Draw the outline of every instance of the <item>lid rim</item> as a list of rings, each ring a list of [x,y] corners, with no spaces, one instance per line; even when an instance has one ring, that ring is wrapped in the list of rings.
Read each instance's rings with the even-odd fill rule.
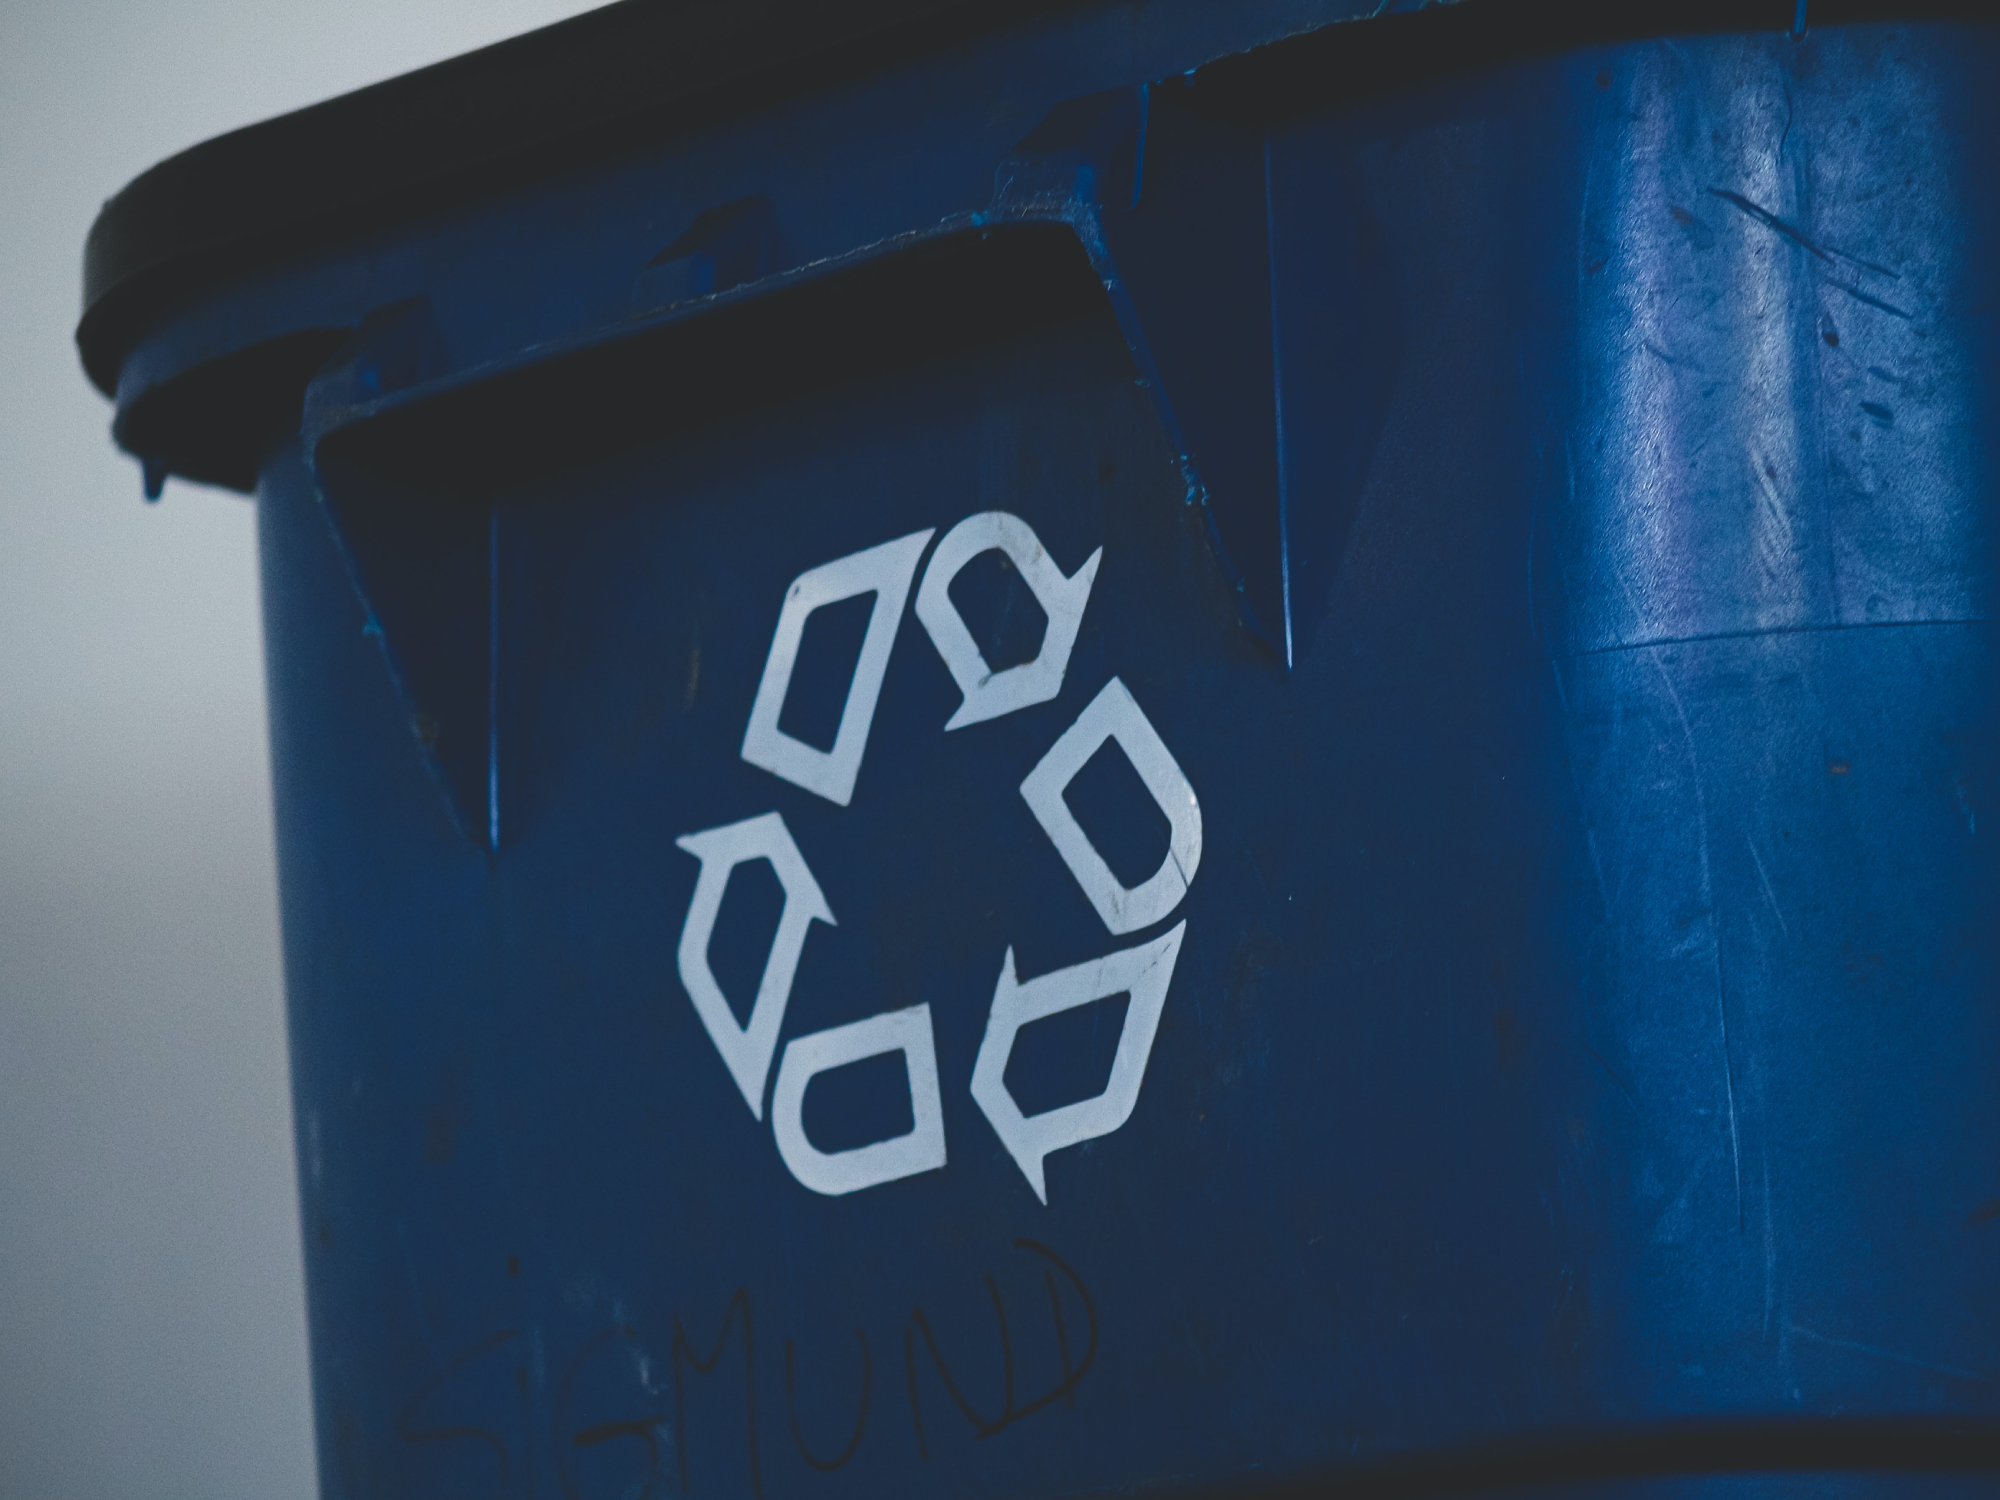
[[[842,0],[621,0],[596,10],[198,143],[152,166],[104,203],[85,240],[82,307],[75,336],[85,373],[110,397],[130,348],[173,309],[232,277],[312,248],[343,241],[735,115],[788,93],[862,73],[956,38],[1081,3],[1077,0]]]
[[[1094,0],[618,0],[599,9],[201,143],[155,164],[104,204],[85,239],[83,312],[75,335],[85,372],[104,395],[113,396],[128,353],[168,316],[231,278],[625,153],[1042,14],[1083,7]],[[1655,31],[1794,29],[1807,10],[1802,0],[1650,0],[1610,11],[1549,0],[1533,5],[1491,0],[1418,0],[1415,15],[1389,1],[1351,17],[1414,22],[1446,12],[1504,26],[1514,41],[1573,30],[1576,44]],[[1812,0],[1813,28],[1859,21],[2000,20],[1999,0]],[[1219,77],[1247,59],[1217,59]],[[1569,28],[1524,24],[1567,16]]]

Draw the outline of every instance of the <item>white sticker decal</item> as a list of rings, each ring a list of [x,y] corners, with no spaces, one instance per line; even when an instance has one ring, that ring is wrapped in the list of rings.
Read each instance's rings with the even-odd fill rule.
[[[778,812],[677,839],[701,864],[680,939],[679,972],[695,1009],[755,1119],[762,1120],[764,1090],[771,1077],[771,1128],[779,1156],[798,1183],[818,1194],[843,1195],[946,1166],[946,1141],[930,1008],[923,1004],[793,1038],[778,1057],[788,1005],[812,921],[835,925],[828,902]],[[1051,1152],[1119,1130],[1135,1108],[1187,923],[1124,951],[1022,982],[1008,948],[970,1080],[972,1096],[1041,1201],[1048,1202],[1043,1161]],[[904,608],[933,531],[927,528],[800,573],[786,592],[741,745],[742,759],[843,807],[851,801]],[[1169,920],[1186,896],[1202,855],[1202,814],[1189,780],[1120,679],[1110,680],[1020,783],[1020,795],[1110,932],[1129,935]],[[944,533],[917,592],[915,610],[962,695],[946,731],[1058,698],[1104,552],[1100,547],[1065,577],[1026,520],[990,510],[967,517]],[[1109,1076],[1097,1096],[1027,1116],[1006,1087],[1005,1072],[1022,1026],[1120,993],[1130,996]],[[1134,887],[1124,887],[1072,813],[1064,792],[1100,748],[1114,739],[1169,823],[1169,849],[1159,868]],[[867,594],[875,596],[830,751],[823,751],[779,729],[807,622],[817,608]],[[806,1136],[802,1105],[812,1079],[829,1070],[894,1053],[901,1053],[913,1124],[906,1133],[849,1149],[823,1151]],[[732,871],[755,859],[769,859],[783,889],[784,903],[747,1022],[740,1025],[709,964],[709,947]],[[971,560],[993,549],[1006,554],[1048,620],[1034,661],[993,670],[949,596],[952,582]]]
[[[675,843],[702,862],[681,936],[678,958],[679,975],[706,1029],[755,1118],[762,1119],[762,1095],[809,925],[815,920],[837,925],[823,894],[779,814],[775,812],[679,838]],[[708,962],[708,945],[730,875],[739,864],[760,858],[769,859],[784,891],[784,904],[747,1025],[739,1026]]]
[[[793,581],[788,589],[742,743],[741,758],[843,807],[852,796],[881,687],[914,572],[934,529],[926,529],[808,570]],[[873,592],[875,601],[831,751],[823,751],[784,733],[778,726],[807,618],[820,607]]]
[[[1179,905],[1195,875],[1202,851],[1202,820],[1197,798],[1184,773],[1121,681],[1114,677],[1055,743],[1021,784],[1021,794],[1111,934],[1131,933],[1165,918]],[[1122,885],[1073,816],[1063,797],[1064,789],[1107,739],[1115,739],[1171,825],[1168,850],[1158,870],[1134,888]]]
[[[1017,981],[1012,947],[1007,950],[971,1082],[971,1094],[1040,1200],[1047,1203],[1043,1158],[1056,1150],[1117,1131],[1130,1117],[1137,1100],[1185,929],[1185,920],[1151,942],[1025,981]],[[1122,993],[1130,998],[1106,1087],[1097,1096],[1024,1117],[1003,1079],[1018,1031],[1031,1022]]]
[[[841,1195],[945,1166],[946,1148],[929,1006],[920,1005],[796,1038],[787,1045],[773,1091],[772,1125],[780,1157],[796,1179],[810,1190],[827,1195]],[[903,1053],[913,1117],[912,1130],[902,1135],[841,1151],[821,1152],[807,1139],[802,1122],[802,1103],[811,1078],[827,1070],[899,1050]]]
[[[944,726],[949,731],[1057,698],[1102,555],[1100,546],[1072,576],[1065,578],[1028,524],[1013,514],[991,510],[968,517],[947,531],[928,564],[914,608],[960,691],[963,701]],[[996,548],[1010,558],[1048,619],[1041,647],[1032,661],[995,672],[987,662],[950,597],[949,585],[971,559]]]

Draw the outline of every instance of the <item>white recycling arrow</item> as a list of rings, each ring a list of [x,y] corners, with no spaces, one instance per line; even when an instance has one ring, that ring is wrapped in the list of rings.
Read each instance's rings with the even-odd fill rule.
[[[743,759],[843,807],[851,800],[887,666],[915,569],[933,530],[925,529],[810,569],[789,585],[740,749]],[[782,731],[779,723],[807,620],[818,608],[872,592],[874,603],[831,749],[823,751]]]
[[[698,1014],[754,1117],[761,1120],[763,1091],[809,925],[814,920],[837,925],[820,888],[779,814],[774,812],[676,839],[677,846],[698,857],[701,867],[682,932],[678,956],[679,974]],[[708,946],[730,875],[739,864],[759,858],[769,859],[784,891],[784,904],[747,1024],[739,1026],[708,961]]]
[[[1181,903],[1196,874],[1202,851],[1202,818],[1198,800],[1188,778],[1122,681],[1114,676],[1051,747],[1020,785],[1020,793],[1102,920],[1114,936],[1134,932],[1164,919]],[[1135,887],[1124,886],[1089,839],[1065,800],[1063,791],[1107,740],[1115,740],[1170,824],[1169,846],[1157,871]]]
[[[984,1036],[974,1066],[970,1093],[1042,1202],[1047,1202],[1043,1162],[1050,1152],[1116,1131],[1128,1120],[1135,1107],[1186,926],[1184,920],[1163,935],[1143,944],[1026,981],[1017,980],[1012,947],[1007,950]],[[1028,1116],[1023,1115],[1003,1080],[1018,1030],[1032,1022],[1120,993],[1130,996],[1114,1059],[1104,1090],[1094,1097]]]
[[[965,518],[948,531],[931,556],[914,607],[961,693],[963,702],[944,725],[947,731],[986,721],[1057,697],[1103,552],[1100,546],[1073,575],[1065,578],[1027,522],[1008,512],[988,511]],[[987,662],[950,597],[948,588],[961,569],[976,556],[997,548],[1012,561],[1048,620],[1040,648],[1034,660],[996,672]]]
[[[787,1045],[773,1089],[772,1124],[781,1159],[801,1185],[824,1195],[841,1195],[945,1166],[947,1157],[937,1066],[928,1004],[918,1005],[796,1038]],[[823,1153],[808,1140],[803,1123],[803,1102],[808,1083],[822,1072],[899,1050],[903,1056],[912,1112],[912,1129],[901,1135],[844,1150]]]

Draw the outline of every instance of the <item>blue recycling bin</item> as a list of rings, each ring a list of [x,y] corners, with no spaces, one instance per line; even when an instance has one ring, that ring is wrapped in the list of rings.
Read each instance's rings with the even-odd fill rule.
[[[1349,0],[628,4],[200,146],[136,180],[91,231],[80,348],[153,495],[174,474],[254,492],[259,514],[290,1026],[321,1484],[334,1497],[1547,1495],[1555,1498],[1958,1497],[2000,1493],[2000,716],[1993,619],[2000,380],[2000,33],[1974,12],[1696,5],[1581,14],[1489,0],[1395,16]]]

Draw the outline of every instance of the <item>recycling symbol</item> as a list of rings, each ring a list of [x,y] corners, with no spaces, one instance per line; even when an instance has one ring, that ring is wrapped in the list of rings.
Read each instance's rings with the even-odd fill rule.
[[[833,909],[777,810],[677,838],[676,844],[701,863],[677,948],[679,975],[695,1010],[754,1119],[761,1122],[772,1061],[771,1127],[780,1158],[797,1182],[818,1193],[838,1196],[946,1166],[948,1152],[929,1004],[894,1010],[791,1039],[777,1056],[783,1023],[811,923],[837,924]],[[1154,939],[1039,976],[1020,977],[1011,945],[1004,955],[969,1084],[970,1095],[1040,1200],[1048,1202],[1043,1162],[1052,1152],[1117,1131],[1134,1111],[1186,927],[1185,919]],[[1122,680],[1113,676],[1054,742],[1018,787],[1020,796],[1111,936],[1120,937],[1160,923],[1181,906],[1203,851],[1200,804],[1184,772]],[[787,589],[742,742],[742,760],[843,808],[852,799],[885,674],[916,573],[936,531],[926,528],[802,572]],[[1100,547],[1072,575],[1064,576],[1027,522],[1008,512],[986,511],[960,520],[931,549],[913,609],[962,696],[944,731],[966,730],[1058,697],[1103,553]],[[1027,1115],[1008,1088],[1004,1076],[1020,1029],[1034,1022],[1119,994],[1129,998],[1108,1079],[1095,1096]],[[1064,801],[1064,790],[1099,750],[1114,740],[1169,823],[1168,849],[1157,870],[1133,887],[1121,882]],[[900,1052],[910,1094],[912,1127],[898,1136],[845,1150],[821,1151],[806,1137],[802,1112],[807,1086],[822,1071]],[[830,748],[823,750],[788,734],[779,726],[808,619],[819,608],[866,595],[874,601]],[[950,596],[951,582],[972,559],[997,549],[1013,564],[1047,618],[1035,659],[1000,670],[991,668]],[[731,875],[738,865],[768,860],[784,900],[747,1020],[739,1022],[710,967],[709,944]]]

